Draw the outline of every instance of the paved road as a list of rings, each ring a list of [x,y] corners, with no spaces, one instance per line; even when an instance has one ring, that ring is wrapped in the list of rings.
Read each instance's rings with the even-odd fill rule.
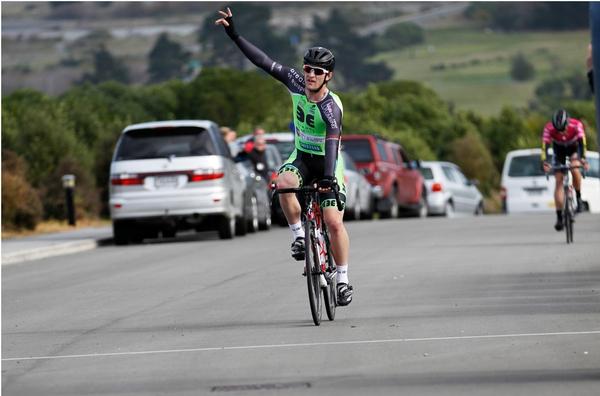
[[[352,306],[338,309],[337,320],[315,327],[311,322],[300,265],[287,259],[288,231],[283,228],[226,242],[208,234],[127,247],[107,246],[85,252],[2,267],[2,390],[4,395],[270,395],[330,394],[351,395],[465,395],[597,395],[600,388],[600,216],[582,215],[576,224],[575,245],[566,246],[563,235],[552,231],[553,214],[545,216],[412,219],[349,223],[353,248],[350,275],[357,290]]]

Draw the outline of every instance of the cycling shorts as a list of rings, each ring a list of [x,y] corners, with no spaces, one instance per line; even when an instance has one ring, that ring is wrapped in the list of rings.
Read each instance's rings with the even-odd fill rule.
[[[571,145],[565,146],[558,144],[553,144],[553,166],[560,165],[566,165],[566,158],[569,157],[578,152],[578,143],[573,144]]]
[[[317,181],[323,179],[324,173],[325,157],[321,155],[317,155],[308,153],[295,149],[290,156],[279,169],[278,174],[286,172],[292,172],[298,177],[300,187],[307,183],[309,184]],[[339,186],[339,197],[342,204],[342,211],[345,207],[346,197],[346,190],[344,180],[344,168],[343,157],[339,154],[336,164],[335,173],[335,177]],[[328,192],[319,194],[320,200],[320,206],[323,208],[337,206],[334,192]]]

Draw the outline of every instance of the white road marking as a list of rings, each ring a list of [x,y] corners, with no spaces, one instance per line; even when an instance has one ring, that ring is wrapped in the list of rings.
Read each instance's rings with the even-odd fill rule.
[[[323,346],[352,345],[373,344],[400,343],[445,341],[492,339],[534,337],[563,336],[600,335],[600,330],[594,330],[590,331],[542,333],[505,334],[489,335],[455,336],[423,338],[407,338],[367,340],[343,341],[300,343],[235,346],[212,347],[181,349],[141,351],[102,353],[71,355],[25,357],[3,358],[2,361],[16,361],[41,360],[83,358],[128,356],[158,354],[200,352],[242,350],[263,349],[288,348]]]

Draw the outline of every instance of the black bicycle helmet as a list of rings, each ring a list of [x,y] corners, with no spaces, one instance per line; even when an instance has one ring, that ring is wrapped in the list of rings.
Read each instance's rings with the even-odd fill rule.
[[[565,109],[559,109],[553,114],[552,119],[552,124],[555,129],[559,131],[564,131],[566,128],[568,124],[569,120],[569,116]]]
[[[322,47],[316,46],[318,47],[312,47],[307,49],[304,55],[304,64],[323,68],[329,71],[333,71],[335,66],[335,58],[333,54],[329,49]]]

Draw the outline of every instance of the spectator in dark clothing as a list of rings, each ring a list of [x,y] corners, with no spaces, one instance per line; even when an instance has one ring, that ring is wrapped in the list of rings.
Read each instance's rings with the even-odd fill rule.
[[[251,161],[253,165],[256,172],[267,181],[269,180],[269,170],[267,165],[266,152],[266,143],[265,139],[263,135],[259,134],[254,136],[254,144],[252,150],[248,153],[248,157]]]

